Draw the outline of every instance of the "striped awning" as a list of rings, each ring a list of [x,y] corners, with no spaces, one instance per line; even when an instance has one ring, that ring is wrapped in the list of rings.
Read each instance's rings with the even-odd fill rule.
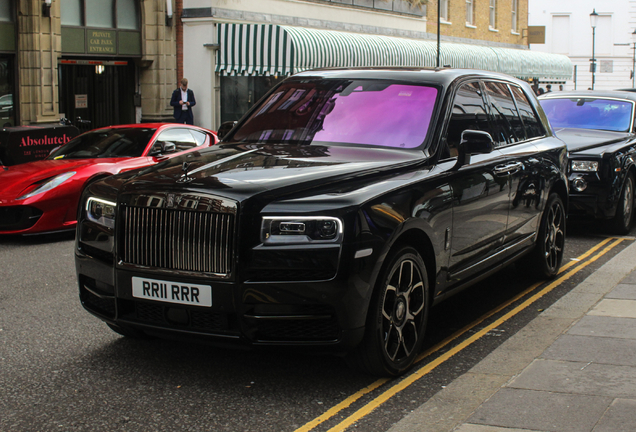
[[[218,42],[221,48],[217,51],[216,72],[225,75],[273,75],[284,76],[315,68],[330,67],[379,67],[402,66],[411,67],[436,66],[437,42],[376,35],[372,35],[277,25],[219,23],[218,28]],[[536,78],[567,79],[572,77],[573,66],[568,56],[525,50],[442,42],[440,53],[440,63],[456,68],[467,68],[501,72],[520,78]]]

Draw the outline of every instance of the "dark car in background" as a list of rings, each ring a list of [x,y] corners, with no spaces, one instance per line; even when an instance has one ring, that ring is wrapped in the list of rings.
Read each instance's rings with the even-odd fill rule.
[[[131,174],[126,173],[91,184],[82,196],[75,251],[80,300],[85,309],[107,323],[113,331],[129,337],[155,336],[251,346],[311,347],[345,354],[354,367],[378,375],[398,375],[411,366],[422,345],[430,307],[524,256],[533,272],[545,278],[557,275],[563,255],[567,206],[566,148],[553,133],[529,85],[505,75],[468,70],[436,69],[343,69],[307,71],[290,77],[274,88],[237,123],[218,146],[201,151],[199,156],[186,155]]]
[[[633,220],[635,179],[636,175],[635,159],[636,155],[635,115],[636,93],[617,91],[572,91],[546,94],[538,98],[558,137],[565,141],[568,148],[569,162],[570,201],[569,217],[577,218],[589,218],[601,220],[614,232],[626,235],[630,230]]]

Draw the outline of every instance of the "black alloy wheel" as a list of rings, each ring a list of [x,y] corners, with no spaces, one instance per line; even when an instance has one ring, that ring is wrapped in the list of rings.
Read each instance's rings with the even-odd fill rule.
[[[541,223],[538,234],[536,246],[532,256],[535,266],[534,268],[539,270],[540,275],[547,278],[552,278],[556,276],[560,267],[562,261],[565,242],[566,216],[564,205],[558,194],[552,193],[549,197],[545,208],[541,218]]]
[[[634,200],[634,175],[630,172],[626,177],[617,206],[616,214],[613,220],[613,226],[615,233],[623,235],[628,234],[631,228],[633,218]]]
[[[407,370],[413,363],[421,347],[427,323],[429,307],[429,287],[426,267],[418,252],[410,247],[403,247],[390,256],[378,282],[370,307],[364,340],[358,350],[351,354],[348,359],[353,366],[373,375],[386,376],[396,376]]]

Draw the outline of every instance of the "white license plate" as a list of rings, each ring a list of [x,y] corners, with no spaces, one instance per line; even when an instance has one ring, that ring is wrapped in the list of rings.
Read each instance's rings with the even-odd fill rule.
[[[150,279],[138,277],[132,277],[132,293],[133,297],[165,302],[201,306],[212,306],[212,286]]]

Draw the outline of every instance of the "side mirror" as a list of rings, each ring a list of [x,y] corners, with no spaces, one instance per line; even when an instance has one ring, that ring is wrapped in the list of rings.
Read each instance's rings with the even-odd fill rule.
[[[218,135],[219,140],[223,139],[231,130],[236,124],[238,122],[234,121],[228,121],[223,123],[222,123],[217,132],[217,137]]]
[[[149,153],[149,156],[156,156],[168,153],[171,153],[176,151],[176,146],[174,143],[170,142],[157,142],[153,147]]]
[[[454,169],[456,169],[463,165],[466,165],[470,163],[470,156],[476,154],[486,154],[491,153],[494,149],[494,142],[491,135],[487,132],[475,130],[464,130],[461,135],[461,139],[459,147],[459,155],[457,164]]]

